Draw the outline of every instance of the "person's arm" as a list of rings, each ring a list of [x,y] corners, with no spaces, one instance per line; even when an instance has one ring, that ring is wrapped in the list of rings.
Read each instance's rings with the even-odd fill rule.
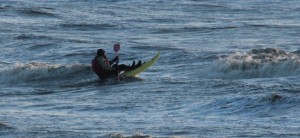
[[[116,69],[113,67],[108,66],[105,62],[105,59],[100,57],[99,56],[98,60],[100,64],[103,68],[103,69],[108,70],[110,71]]]
[[[118,60],[118,56],[115,57],[115,58],[109,61],[110,65],[111,65]]]

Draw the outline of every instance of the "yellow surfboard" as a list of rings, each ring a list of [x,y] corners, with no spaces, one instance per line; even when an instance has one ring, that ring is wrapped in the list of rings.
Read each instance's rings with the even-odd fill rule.
[[[120,76],[123,77],[132,77],[136,76],[140,73],[146,70],[150,67],[155,63],[156,63],[156,62],[160,56],[160,52],[158,52],[152,59],[146,62],[139,67],[133,70],[121,73]]]

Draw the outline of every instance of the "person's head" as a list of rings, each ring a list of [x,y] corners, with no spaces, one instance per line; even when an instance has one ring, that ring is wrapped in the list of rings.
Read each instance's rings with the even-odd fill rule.
[[[97,56],[101,56],[105,54],[105,51],[102,49],[98,49],[97,52]]]

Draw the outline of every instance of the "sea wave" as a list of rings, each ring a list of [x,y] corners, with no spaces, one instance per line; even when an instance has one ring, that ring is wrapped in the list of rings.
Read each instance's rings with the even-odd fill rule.
[[[39,40],[43,39],[44,40],[51,40],[55,39],[49,36],[43,35],[29,34],[20,34],[15,37],[14,38],[18,40],[33,40],[34,39]]]
[[[54,64],[50,64],[38,62],[33,62],[29,63],[17,63],[5,67],[0,70],[0,82],[3,83],[18,83],[35,81],[44,82],[63,80],[82,79],[88,75],[92,74],[91,68],[89,65],[75,64],[68,65]]]
[[[300,71],[300,56],[296,54],[273,48],[267,48],[263,49],[254,49],[249,52],[245,53],[237,52],[230,55],[224,58],[220,58],[216,63],[210,67],[214,71],[210,77],[216,78],[233,79],[239,79],[260,78],[281,77],[299,75]]]
[[[6,12],[12,8],[12,6],[2,5],[0,5],[0,12]]]
[[[4,130],[11,129],[14,128],[4,123],[0,122],[0,130]]]
[[[179,26],[181,27],[175,26],[166,26],[154,27],[151,29],[156,30],[152,33],[157,34],[161,34],[176,33],[193,32],[209,32],[218,31],[234,29],[237,29],[241,26],[237,25],[225,25],[209,24],[196,24],[190,23],[192,24],[187,24],[184,26]]]
[[[19,34],[15,35],[14,39],[18,40],[29,41],[33,40],[40,41],[47,41],[45,45],[43,46],[47,45],[55,45],[53,44],[47,44],[50,42],[48,41],[54,42],[58,42],[56,41],[63,42],[80,43],[94,43],[93,41],[85,39],[79,38],[73,38],[61,37],[53,36],[48,34],[44,34],[28,33],[21,33],[23,34]],[[37,45],[39,46],[33,46],[33,49],[37,47],[40,47],[38,43]]]
[[[61,27],[69,29],[72,29],[83,30],[81,31],[85,30],[89,31],[92,30],[96,30],[94,29],[99,30],[108,29],[109,27],[109,29],[118,27],[118,25],[111,24],[105,23],[100,24],[98,23],[94,24],[88,23],[64,23],[59,25],[61,26]]]
[[[139,131],[135,132],[132,136],[124,136],[123,134],[119,133],[110,133],[102,137],[107,138],[126,138],[124,137],[129,138],[151,138],[151,136],[149,135],[145,135],[141,132],[137,132]]]
[[[0,13],[1,11],[3,12],[18,13],[23,16],[36,17],[47,17],[45,18],[59,17],[59,15],[53,12],[56,10],[54,8],[46,7],[27,7],[23,5],[18,6],[15,4],[2,5],[1,3],[0,8]]]
[[[300,112],[300,110],[298,110],[299,106],[299,97],[290,95],[281,94],[273,92],[269,94],[260,96],[253,96],[234,97],[230,97],[219,99],[217,99],[203,106],[202,108],[209,109],[204,112],[210,113],[214,112],[220,115],[244,115],[249,116],[247,115],[256,116],[263,116],[267,117],[278,116],[287,114],[291,114],[288,112]]]
[[[57,14],[51,12],[49,9],[50,8],[36,8],[28,7],[30,8],[25,8],[19,9],[19,13],[29,16],[36,17],[58,17],[58,15],[55,15]]]

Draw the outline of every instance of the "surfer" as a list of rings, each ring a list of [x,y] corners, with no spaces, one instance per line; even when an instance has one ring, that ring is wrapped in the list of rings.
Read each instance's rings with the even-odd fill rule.
[[[131,66],[128,66],[124,64],[119,65],[117,64],[113,64],[116,62],[118,63],[119,57],[117,55],[114,59],[110,60],[106,57],[105,52],[103,49],[98,49],[96,55],[92,61],[92,68],[95,73],[101,78],[106,78],[112,76],[118,76],[118,74],[122,71],[127,71],[132,70],[142,65],[141,61],[138,62],[136,66],[134,60],[133,63]]]

